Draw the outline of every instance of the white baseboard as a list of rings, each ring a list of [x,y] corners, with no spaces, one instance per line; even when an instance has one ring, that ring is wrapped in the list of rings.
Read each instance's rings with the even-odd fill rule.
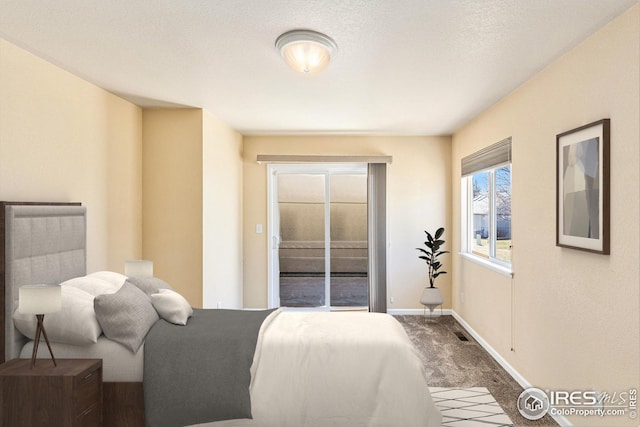
[[[534,386],[528,381],[514,368],[487,342],[456,312],[452,310],[450,310],[453,316],[470,335],[501,365],[514,379],[524,390]],[[566,427],[570,427],[573,425],[566,417],[559,415],[554,415],[548,414],[561,426]]]
[[[481,336],[456,312],[451,309],[444,309],[442,312],[443,315],[452,315],[460,324],[491,356],[497,362],[501,365],[524,390],[534,386],[528,381],[514,368]],[[424,311],[421,309],[388,309],[388,314],[395,315],[423,315]],[[553,415],[549,414],[560,426],[567,427],[571,427],[572,423],[565,417],[560,415]],[[440,309],[435,309],[433,315],[440,315]]]
[[[521,387],[526,389],[533,386],[500,355],[497,351],[476,332],[456,311],[452,311],[453,316],[461,325],[495,360],[518,382]]]
[[[456,312],[451,309],[443,309],[443,315],[452,315],[471,336],[497,361],[514,379],[521,386],[526,389],[533,386],[521,375],[487,342]],[[423,315],[423,309],[389,309],[387,314],[398,315]],[[434,315],[440,312],[437,308],[434,312]]]
[[[387,314],[394,315],[419,315],[421,316],[425,315],[425,311],[422,309],[393,309],[387,308]],[[430,314],[435,317],[442,315],[452,315],[452,309],[444,309],[441,311],[438,307]],[[426,316],[429,317],[429,311],[427,308],[426,312]]]

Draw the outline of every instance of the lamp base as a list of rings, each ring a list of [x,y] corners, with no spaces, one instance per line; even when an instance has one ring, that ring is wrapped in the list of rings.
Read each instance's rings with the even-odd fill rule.
[[[37,325],[34,340],[34,344],[32,353],[31,364],[31,369],[33,369],[35,365],[37,353],[41,335],[44,336],[50,354],[54,364],[57,368],[57,364],[54,356],[43,324],[44,314],[36,314],[37,321]]]

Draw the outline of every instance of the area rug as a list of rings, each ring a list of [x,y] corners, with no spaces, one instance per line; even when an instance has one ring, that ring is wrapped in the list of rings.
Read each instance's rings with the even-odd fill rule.
[[[440,387],[430,387],[430,392],[436,406],[441,412],[443,417],[441,426],[454,427],[491,426],[510,427],[514,425],[493,397],[487,388],[481,387],[462,388]]]

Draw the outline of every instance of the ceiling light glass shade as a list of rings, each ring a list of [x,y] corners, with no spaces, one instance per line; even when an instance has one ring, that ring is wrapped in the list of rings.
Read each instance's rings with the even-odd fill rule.
[[[336,43],[330,38],[324,34],[309,30],[295,30],[284,33],[276,39],[276,47],[280,52],[285,62],[294,70],[305,73],[310,73],[318,71],[324,68],[330,60],[332,55],[337,49]]]

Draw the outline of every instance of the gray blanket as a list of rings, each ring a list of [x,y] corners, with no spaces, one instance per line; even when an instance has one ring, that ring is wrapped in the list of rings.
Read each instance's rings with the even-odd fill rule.
[[[263,321],[273,310],[261,311],[212,310],[194,309],[194,313],[186,326],[179,326],[160,320],[153,326],[146,337],[144,351],[144,397],[146,425],[150,427],[181,426],[230,419],[251,418],[251,405],[249,391],[251,376],[250,372],[259,330]]]

